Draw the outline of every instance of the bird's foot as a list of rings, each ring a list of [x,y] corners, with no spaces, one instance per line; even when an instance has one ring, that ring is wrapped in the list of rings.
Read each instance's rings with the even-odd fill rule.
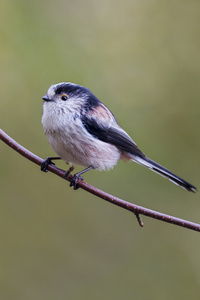
[[[79,188],[78,184],[78,180],[84,181],[83,180],[85,179],[79,175],[82,175],[78,173],[76,175],[75,173],[72,179],[71,178],[70,187],[72,187],[73,186],[75,191],[76,190]]]
[[[62,159],[59,157],[46,157],[48,158],[44,159],[41,165],[41,171],[46,172],[48,172],[48,165],[54,165],[56,164],[51,161],[54,160]]]
[[[94,168],[92,167],[94,166],[89,166],[89,167],[83,170],[78,173],[74,174],[73,178],[71,179],[70,186],[71,187],[73,186],[75,191],[76,190],[79,188],[78,184],[78,180],[84,181],[83,180],[85,179],[79,175],[81,175],[86,172]],[[67,172],[67,174],[68,172],[67,177],[71,171],[71,168],[73,171],[74,167],[73,165]]]
[[[41,167],[41,171],[45,172],[49,172],[48,171],[47,169],[49,164],[56,165],[52,162],[52,158],[51,157],[47,157],[47,158],[43,160]]]

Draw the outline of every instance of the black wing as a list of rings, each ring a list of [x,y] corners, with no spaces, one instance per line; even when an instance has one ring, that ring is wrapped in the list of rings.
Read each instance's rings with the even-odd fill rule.
[[[145,154],[140,151],[137,146],[134,142],[129,136],[117,123],[113,115],[107,108],[102,105],[95,107],[95,109],[90,110],[86,115],[82,115],[82,122],[86,130],[92,135],[96,138],[104,142],[109,143],[114,145],[123,151],[127,152],[133,155],[133,160],[147,167],[153,171],[167,178],[173,182],[190,191],[195,192],[196,188],[192,185],[176,175],[160,165],[145,156]]]
[[[129,136],[117,123],[115,118],[111,112],[104,105],[100,105],[91,111],[87,114],[82,116],[82,122],[87,131],[96,138],[104,142],[114,145],[124,151],[140,157],[145,158],[146,156],[139,150],[137,146]]]

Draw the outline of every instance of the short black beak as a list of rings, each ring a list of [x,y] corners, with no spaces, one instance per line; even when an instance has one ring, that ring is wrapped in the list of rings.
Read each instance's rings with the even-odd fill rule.
[[[47,95],[46,95],[42,97],[43,100],[49,102],[47,101],[51,101],[51,99],[49,99]]]

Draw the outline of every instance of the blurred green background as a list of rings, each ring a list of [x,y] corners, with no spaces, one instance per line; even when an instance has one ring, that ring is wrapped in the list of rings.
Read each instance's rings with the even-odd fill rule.
[[[113,111],[119,123],[133,138],[144,153],[190,182],[199,188],[200,168],[199,114],[200,106],[199,80],[200,76],[200,2],[193,0],[163,1],[115,0],[87,1],[76,0],[70,1],[52,0],[48,1],[2,0],[0,12],[0,55],[1,95],[0,108],[2,129],[22,145],[43,158],[54,154],[47,142],[41,123],[42,107],[42,97],[51,84],[63,81],[70,81],[86,86]],[[199,233],[144,217],[145,228],[140,228],[134,215],[99,199],[81,190],[74,192],[66,182],[50,173],[44,174],[40,169],[1,142],[0,147],[0,240],[0,299],[30,299],[200,299],[200,237]],[[128,201],[156,210],[200,223],[200,195],[185,191],[159,176],[136,164],[120,162],[111,172],[90,172],[84,177],[87,182]],[[58,167],[68,168],[63,162],[57,162]]]

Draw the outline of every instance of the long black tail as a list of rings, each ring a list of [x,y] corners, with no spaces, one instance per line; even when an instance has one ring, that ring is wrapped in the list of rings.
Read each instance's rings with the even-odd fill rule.
[[[144,166],[166,178],[173,182],[174,184],[178,185],[187,190],[192,192],[196,192],[196,187],[192,185],[178,176],[171,172],[165,168],[147,157],[143,158],[144,157],[134,156],[133,161],[134,161]]]

